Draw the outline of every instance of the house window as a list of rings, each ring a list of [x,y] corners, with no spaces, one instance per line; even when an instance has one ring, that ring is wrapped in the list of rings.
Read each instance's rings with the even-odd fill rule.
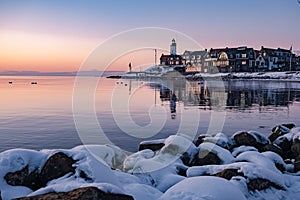
[[[246,58],[247,56],[247,54],[242,54],[242,58]]]
[[[224,52],[222,52],[219,57],[219,60],[228,60],[228,57],[226,53]]]
[[[242,61],[242,65],[246,65],[248,63],[246,61]]]

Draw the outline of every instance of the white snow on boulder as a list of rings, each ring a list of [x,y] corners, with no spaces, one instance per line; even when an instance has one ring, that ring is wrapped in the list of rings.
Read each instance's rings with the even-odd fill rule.
[[[250,162],[255,163],[255,164],[266,168],[270,170],[278,171],[278,170],[275,165],[275,163],[266,156],[258,152],[252,151],[247,151],[249,152],[244,152],[239,155],[235,158],[235,162]]]
[[[216,134],[211,136],[207,136],[204,138],[203,139],[204,142],[208,142],[216,144],[219,146],[223,147],[224,148],[228,148],[232,146],[233,144],[233,140],[229,137],[223,133],[218,133]]]
[[[235,157],[244,152],[253,151],[257,151],[255,152],[259,151],[254,147],[250,146],[243,146],[245,145],[237,147],[232,150],[232,155]]]
[[[230,182],[224,179],[216,177],[211,177],[204,176],[200,177],[196,177],[188,178],[180,182],[173,186],[164,193],[159,200],[202,200],[200,199],[206,200],[210,199],[221,200],[230,200],[235,199],[242,200],[246,199],[242,192],[234,185]]]

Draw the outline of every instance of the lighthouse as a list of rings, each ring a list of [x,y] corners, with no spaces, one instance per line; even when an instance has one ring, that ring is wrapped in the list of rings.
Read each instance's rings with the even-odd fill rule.
[[[170,46],[170,54],[172,55],[176,55],[176,42],[174,38],[173,37],[172,42]]]

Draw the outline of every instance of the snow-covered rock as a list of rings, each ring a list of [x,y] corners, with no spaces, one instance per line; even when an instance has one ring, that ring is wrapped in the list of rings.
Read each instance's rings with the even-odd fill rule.
[[[242,192],[235,185],[228,181],[224,179],[216,177],[210,177],[205,176],[201,177],[196,177],[188,178],[178,183],[169,189],[163,194],[159,200],[204,200],[208,199],[223,200],[228,200],[237,199],[241,200],[246,199]]]

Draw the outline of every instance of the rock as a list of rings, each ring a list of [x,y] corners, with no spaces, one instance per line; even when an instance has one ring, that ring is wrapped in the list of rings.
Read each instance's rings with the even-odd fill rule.
[[[297,139],[295,139],[291,147],[291,151],[293,154],[293,155],[295,158],[299,156],[300,154],[300,141]]]
[[[238,131],[240,132],[236,132],[232,137],[235,143],[235,146],[250,146],[254,147],[260,151],[265,145],[270,144],[270,139],[269,141],[268,137],[261,133],[254,131],[248,131],[250,132],[242,131]]]
[[[184,165],[189,166],[191,161],[190,155],[186,152],[184,152],[180,158],[182,161]]]
[[[258,148],[258,146],[260,146],[257,142],[255,137],[254,137],[250,134],[247,132],[241,132],[234,134],[233,138],[235,142],[236,145],[239,146],[252,146],[256,148]]]
[[[41,183],[42,185],[46,185],[47,182],[51,180],[56,179],[63,176],[68,173],[75,173],[75,169],[72,165],[76,162],[72,158],[61,152],[58,152],[50,157],[46,162],[42,169],[40,174],[39,177],[41,179]]]
[[[26,167],[21,170],[14,172],[10,172],[5,175],[4,178],[6,180],[7,184],[14,186],[25,186],[33,190],[36,190],[40,188],[41,187],[39,181],[39,175],[37,172],[37,170],[32,171],[34,172],[29,173],[29,169],[28,164]]]
[[[251,180],[247,183],[248,189],[253,191],[256,190],[264,190],[270,188],[268,187],[273,187],[277,189],[284,189],[280,186],[279,186],[272,182],[268,180],[260,178],[256,178]]]
[[[282,154],[283,159],[292,158],[293,158],[293,153],[291,151],[291,147],[293,143],[293,142],[289,140],[285,137],[279,137],[279,139],[278,137],[274,143],[279,147],[280,147],[283,153]]]
[[[191,165],[194,166],[210,165],[217,164],[215,165],[221,164],[221,159],[215,154],[210,151],[206,150],[202,150],[204,151],[199,151],[199,152],[195,157],[193,160]]]
[[[213,175],[214,176],[215,176],[227,179],[228,180],[229,180],[233,177],[236,176],[240,176],[244,177],[244,174],[237,171],[239,170],[236,169],[224,169],[224,170],[220,172]]]
[[[47,194],[40,195],[28,197],[17,198],[16,200],[59,200],[63,199],[74,200],[87,200],[85,199],[92,200],[134,200],[134,198],[133,197],[128,195],[122,194],[107,193],[95,187],[84,187],[86,188],[81,188],[73,190],[69,192],[62,192],[56,193],[52,192]]]
[[[207,137],[205,135],[202,135],[198,136],[198,137],[194,142],[195,146],[197,147],[202,143],[204,142],[204,138]]]
[[[299,156],[295,159],[294,164],[294,172],[296,172],[300,171],[300,156]]]
[[[272,142],[274,142],[277,138],[286,134],[290,132],[290,128],[285,127],[287,126],[291,127],[293,126],[289,124],[286,124],[286,126],[282,125],[277,126],[272,129],[272,133],[269,137],[269,140]]]
[[[47,160],[40,173],[39,174],[37,169],[36,169],[30,173],[29,172],[28,166],[25,167],[21,170],[14,172],[10,172],[5,175],[4,178],[6,180],[7,184],[14,186],[25,186],[33,190],[36,190],[42,187],[46,186],[47,182],[51,180],[56,179],[63,176],[68,173],[75,173],[75,169],[71,166],[76,162],[71,158],[69,157],[65,154],[61,152],[60,152],[53,155]]]
[[[139,151],[146,149],[149,149],[153,151],[157,151],[161,149],[165,144],[163,143],[141,143],[139,146],[138,152]]]
[[[217,145],[228,150],[229,149],[231,148],[233,144],[232,143],[232,139],[228,137],[228,136],[223,133],[216,133],[218,134],[208,135],[202,135],[198,136],[197,140],[194,141],[195,146],[197,146],[197,147],[204,142],[209,142]]]
[[[273,144],[269,144],[265,145],[262,149],[262,152],[270,151],[276,153],[281,156],[283,155],[283,152],[281,148]]]
[[[289,129],[291,129],[297,126],[293,123],[286,123],[281,125],[288,128]]]

